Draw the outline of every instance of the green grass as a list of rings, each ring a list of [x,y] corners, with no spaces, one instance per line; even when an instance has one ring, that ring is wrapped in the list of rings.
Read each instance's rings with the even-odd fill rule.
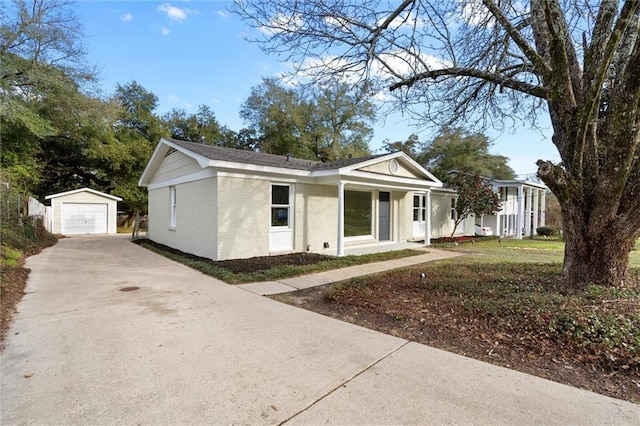
[[[396,259],[419,255],[426,252],[414,250],[402,250],[369,254],[358,256],[348,256],[340,257],[328,256],[326,261],[312,264],[300,265],[282,265],[266,269],[243,273],[235,273],[219,266],[216,262],[205,259],[195,259],[166,251],[143,242],[140,245],[173,260],[206,274],[231,284],[235,284],[268,281],[315,273],[352,266]]]
[[[564,254],[564,242],[559,240],[529,239],[505,239],[500,240],[496,239],[479,239],[472,243],[468,242],[462,243],[457,246],[451,243],[433,245],[437,248],[463,253],[467,256],[442,261],[450,263],[500,263],[504,262],[511,263],[562,263]],[[630,254],[629,265],[632,268],[640,268],[640,240]]]
[[[20,251],[7,246],[1,246],[1,254],[0,259],[2,268],[9,268],[16,267],[20,265],[20,260],[24,254]]]

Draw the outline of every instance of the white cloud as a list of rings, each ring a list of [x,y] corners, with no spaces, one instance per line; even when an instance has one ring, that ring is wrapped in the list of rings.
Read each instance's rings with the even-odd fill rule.
[[[189,15],[198,14],[199,12],[195,10],[183,8],[175,7],[168,3],[166,3],[159,6],[157,10],[166,14],[169,19],[182,23]]]
[[[222,10],[218,10],[216,13],[221,17],[227,19],[225,18],[229,18],[230,14]]]
[[[120,16],[120,20],[124,22],[131,22],[133,18],[133,15],[130,13],[126,13]]]
[[[485,25],[491,27],[495,24],[493,18],[489,11],[480,0],[459,0],[461,8],[460,14],[463,21],[472,26]]]
[[[289,32],[293,32],[302,28],[304,24],[304,20],[302,16],[298,14],[299,15],[290,16],[282,14],[278,14],[277,16],[273,17],[270,21],[268,26],[263,26],[259,28],[260,31],[268,35],[272,35],[280,33]]]
[[[154,30],[159,32],[163,35],[166,36],[170,34],[171,33],[171,29],[167,27],[163,26],[154,26],[153,28]]]
[[[168,96],[167,101],[172,105],[177,105],[181,107],[186,108],[188,109],[193,107],[193,104],[190,103],[179,98],[179,97],[175,95],[172,95]]]

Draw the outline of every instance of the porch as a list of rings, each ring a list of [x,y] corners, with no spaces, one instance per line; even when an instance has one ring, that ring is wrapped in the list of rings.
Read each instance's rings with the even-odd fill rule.
[[[426,250],[430,249],[421,242],[405,242],[384,241],[380,242],[352,245],[345,245],[343,255],[347,256],[350,255],[355,255],[357,256],[367,254],[395,251],[407,249],[418,250]],[[337,256],[337,251],[335,247],[318,251],[316,253],[333,256]]]

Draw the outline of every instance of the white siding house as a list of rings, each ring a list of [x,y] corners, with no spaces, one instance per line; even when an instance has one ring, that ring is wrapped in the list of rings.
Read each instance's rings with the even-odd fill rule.
[[[357,244],[377,244],[421,239],[430,244],[431,215],[419,212],[422,229],[414,223],[414,198],[418,195],[428,214],[432,190],[442,187],[440,181],[404,153],[399,152],[362,158],[351,158],[325,163],[267,154],[212,146],[163,138],[158,144],[138,184],[147,188],[149,196],[147,237],[154,241],[190,253],[216,260],[250,257],[289,252],[320,251],[326,248],[335,248],[338,255],[343,255],[345,246]]]
[[[118,197],[88,188],[84,188],[46,196],[45,200],[51,200],[51,233],[67,235],[90,234],[117,234],[117,202],[123,200]]]

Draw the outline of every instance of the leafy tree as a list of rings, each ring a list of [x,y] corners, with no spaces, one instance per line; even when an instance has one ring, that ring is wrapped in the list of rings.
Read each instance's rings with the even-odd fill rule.
[[[369,155],[368,142],[374,134],[371,124],[375,118],[375,107],[369,99],[367,87],[355,88],[343,81],[333,80],[318,90],[313,95],[313,104],[317,109],[317,114],[319,118],[319,132],[322,143],[317,147],[319,160],[329,161],[346,157],[350,154],[355,157]]]
[[[402,151],[409,156],[414,160],[419,161],[420,152],[423,148],[423,144],[419,141],[419,136],[415,134],[411,134],[406,141],[400,141],[390,142],[387,140],[384,141],[382,147],[385,151],[390,152]]]
[[[196,114],[189,114],[183,109],[173,109],[164,115],[162,119],[170,129],[171,137],[177,139],[213,145],[222,139],[221,127],[216,118],[211,108],[205,105],[200,105]]]
[[[483,215],[491,215],[501,210],[501,203],[499,195],[494,192],[490,184],[477,174],[465,168],[461,171],[450,176],[448,180],[448,185],[457,191],[458,195],[455,206],[456,216],[451,236],[453,237],[458,226],[461,222],[472,215],[479,217]]]
[[[443,128],[438,136],[428,143],[418,155],[418,161],[423,164],[439,179],[445,180],[448,172],[465,168],[470,172],[486,177],[501,179],[513,179],[515,175],[514,171],[507,165],[508,157],[492,154],[488,151],[491,145],[486,136],[480,133],[471,134],[459,128]]]
[[[246,142],[240,139],[239,135],[225,126],[219,124],[212,109],[208,106],[204,105],[200,105],[196,114],[189,114],[183,109],[174,109],[162,116],[162,120],[169,129],[172,138],[211,145],[221,146],[240,149],[252,149],[247,147]]]
[[[83,103],[89,97],[83,93],[94,80],[95,72],[85,63],[85,52],[81,44],[82,29],[72,8],[72,2],[64,1],[16,0],[0,3],[0,120],[2,124],[2,146],[0,164],[7,175],[24,189],[31,192],[40,181],[44,166],[38,160],[41,144],[48,138],[69,133],[77,123],[68,126],[71,120],[59,121],[60,116],[64,114],[73,115],[84,107]]]
[[[501,128],[510,123],[535,122],[540,114],[547,111],[553,130],[552,140],[559,153],[562,163],[538,160],[538,174],[560,202],[566,242],[563,271],[566,285],[581,289],[590,283],[618,286],[631,281],[628,268],[630,251],[640,234],[640,24],[640,3],[636,0],[567,1],[553,0],[483,0],[468,2],[456,0],[413,0],[390,2],[345,0],[340,2],[281,0],[248,0],[234,3],[234,11],[261,31],[258,38],[265,52],[276,54],[295,64],[295,72],[322,79],[345,74],[374,82],[375,87],[388,87],[398,107],[414,113],[422,122],[449,125],[460,122]]]
[[[242,106],[241,116],[258,139],[257,147],[261,151],[281,155],[290,154],[295,157],[327,161],[345,157],[349,154],[357,156],[369,154],[368,141],[373,133],[370,123],[375,115],[372,104],[363,97],[362,93],[351,90],[346,84],[334,81],[320,88],[306,93],[301,89],[296,90],[284,87],[275,79],[263,79],[262,84],[253,88],[249,97]]]
[[[169,133],[155,112],[158,102],[157,96],[143,87],[138,83],[133,81],[124,85],[118,85],[116,89],[115,102],[120,106],[120,114],[114,125],[114,131],[117,142],[113,147],[120,155],[112,160],[106,172],[111,178],[114,191],[123,198],[122,208],[132,214],[147,211],[147,192],[142,188],[138,187],[137,183],[159,139]]]
[[[283,87],[274,79],[265,78],[260,85],[253,87],[249,96],[242,106],[240,115],[248,126],[258,137],[257,148],[263,152],[283,155],[290,154],[295,157],[302,158],[315,158],[314,136],[309,125],[310,107],[294,90]]]

